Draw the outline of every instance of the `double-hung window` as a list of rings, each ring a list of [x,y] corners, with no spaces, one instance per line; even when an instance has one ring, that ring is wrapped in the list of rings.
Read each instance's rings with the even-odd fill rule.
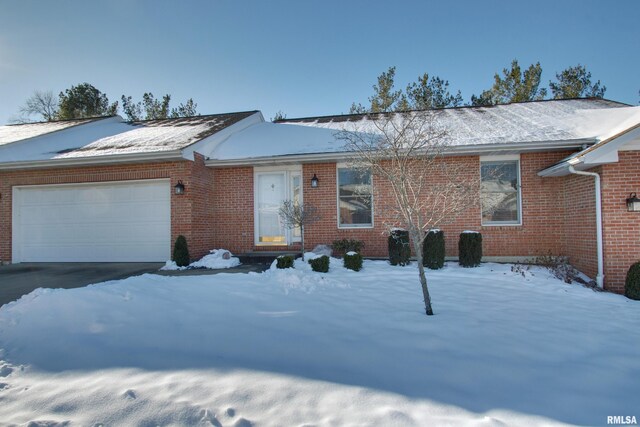
[[[338,213],[338,227],[343,228],[373,227],[373,213],[372,176],[369,170],[356,169],[345,167],[337,167]]]
[[[481,191],[482,225],[521,225],[520,174],[519,160],[516,158],[494,159],[490,158],[486,160],[481,159]]]

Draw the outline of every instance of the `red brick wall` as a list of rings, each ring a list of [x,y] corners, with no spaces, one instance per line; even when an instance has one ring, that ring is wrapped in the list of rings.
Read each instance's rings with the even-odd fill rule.
[[[521,226],[481,226],[481,214],[479,204],[475,204],[458,216],[454,222],[439,226],[445,232],[447,256],[456,256],[458,235],[466,229],[481,231],[483,235],[483,253],[488,256],[534,256],[550,253],[559,254],[563,252],[562,239],[558,237],[562,230],[564,215],[563,192],[563,182],[561,178],[540,178],[537,172],[567,156],[567,151],[558,153],[538,153],[521,155],[521,172],[523,219]],[[375,193],[374,198],[374,228],[364,229],[337,229],[336,192],[336,167],[334,163],[303,165],[305,203],[312,203],[320,208],[322,221],[309,227],[307,231],[308,248],[318,244],[330,244],[334,239],[353,238],[365,241],[364,254],[368,256],[387,256],[387,227],[383,213],[389,211],[388,206],[394,203],[393,198],[388,189],[388,184],[374,178]],[[480,160],[478,156],[448,157],[448,161],[462,164],[469,173],[479,176]],[[314,189],[310,187],[310,180],[314,173],[320,178],[320,187]]]
[[[596,214],[595,207],[595,190],[594,177],[582,176],[572,174],[562,178],[563,183],[564,205],[563,232],[562,237],[564,250],[562,254],[569,257],[569,262],[575,267],[590,277],[595,279],[597,272]]]
[[[625,200],[632,191],[640,194],[640,176],[638,172],[640,165],[640,151],[619,152],[619,162],[602,166],[601,170],[603,201],[603,228],[605,288],[611,291],[620,293],[624,292],[624,283],[627,271],[630,265],[640,260],[640,212],[627,212]]]
[[[243,167],[241,168],[221,168],[213,170],[213,224],[215,236],[214,246],[230,250],[233,253],[244,253],[252,251],[254,246],[254,206],[253,167]]]
[[[34,170],[6,171],[0,172],[0,261],[11,262],[11,241],[12,187],[18,185],[32,185],[101,182],[169,178],[171,182],[171,189],[181,179],[186,188],[186,194],[177,197],[172,190],[171,203],[171,234],[173,242],[178,235],[183,234],[187,238],[192,258],[199,258],[207,252],[213,239],[213,231],[208,231],[200,224],[211,223],[213,211],[208,203],[211,199],[211,171],[205,167],[201,156],[197,155],[195,162],[186,161],[122,165],[108,165],[72,168],[57,168]]]

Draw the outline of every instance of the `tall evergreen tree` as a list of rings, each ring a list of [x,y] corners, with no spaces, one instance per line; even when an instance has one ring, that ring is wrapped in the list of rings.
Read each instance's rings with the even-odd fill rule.
[[[418,81],[408,84],[405,91],[395,89],[395,67],[390,67],[387,71],[382,73],[377,79],[377,84],[373,86],[374,94],[368,98],[369,106],[353,103],[350,110],[350,114],[356,114],[401,111],[412,109],[428,109],[460,106],[463,102],[460,91],[454,94],[449,91],[449,82],[436,76],[430,77],[427,72],[418,77]]]
[[[502,70],[502,77],[497,72],[494,76],[494,85],[489,89],[484,91],[478,96],[473,95],[471,99],[472,105],[490,105],[503,104],[513,102],[522,102],[545,99],[547,92],[545,88],[540,88],[542,68],[539,62],[531,65],[523,72],[517,60],[513,59],[510,70],[506,68]]]
[[[369,112],[373,113],[397,111],[406,105],[406,101],[401,90],[394,90],[394,83],[396,67],[392,66],[388,70],[380,75],[377,80],[377,85],[373,85],[374,95],[368,98],[371,107],[365,107],[361,104],[352,104],[350,111],[353,114]]]
[[[118,105],[117,101],[110,105],[107,95],[103,93],[92,85],[88,83],[83,83],[65,90],[64,92],[60,92],[57,119],[73,119],[90,117],[111,116],[117,114]]]
[[[549,86],[554,99],[561,99],[585,97],[589,97],[602,98],[606,91],[606,86],[602,85],[599,79],[596,83],[591,83],[591,72],[587,71],[585,66],[579,64],[576,66],[567,68],[561,72],[556,74],[556,81],[550,81]]]
[[[131,96],[125,96],[121,96],[123,111],[129,121],[165,119],[170,118],[188,117],[197,115],[197,105],[191,97],[186,103],[182,104],[175,108],[170,108],[171,95],[167,94],[160,99],[156,99],[152,93],[148,92],[143,94],[143,98],[141,102],[134,103]]]
[[[409,84],[406,89],[406,94],[410,107],[414,109],[430,109],[437,108],[456,107],[462,105],[463,101],[460,90],[454,95],[449,92],[449,82],[438,77],[430,77],[426,72],[421,76],[419,76],[417,81]]]

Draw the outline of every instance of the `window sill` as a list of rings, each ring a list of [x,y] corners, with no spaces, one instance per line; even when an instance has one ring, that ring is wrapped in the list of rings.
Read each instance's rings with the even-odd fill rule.
[[[342,226],[341,227],[339,224],[338,229],[372,229],[375,227],[372,225],[364,225]]]

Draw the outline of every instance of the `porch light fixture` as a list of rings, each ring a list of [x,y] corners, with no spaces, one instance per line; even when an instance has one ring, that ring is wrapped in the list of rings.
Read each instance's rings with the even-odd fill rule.
[[[630,194],[629,198],[626,199],[627,209],[630,212],[636,212],[640,211],[640,199],[638,198],[637,197],[635,192]]]
[[[181,180],[179,180],[177,184],[174,187],[175,193],[176,195],[180,195],[184,194],[185,190],[185,187]]]
[[[317,188],[318,186],[319,180],[314,172],[314,175],[311,180],[311,187],[313,188]]]

